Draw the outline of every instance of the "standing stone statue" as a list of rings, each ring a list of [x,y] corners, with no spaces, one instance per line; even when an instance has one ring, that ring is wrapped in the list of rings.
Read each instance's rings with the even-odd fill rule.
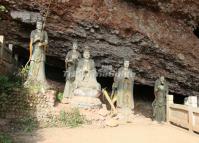
[[[67,97],[68,98],[72,96],[73,95],[72,91],[73,87],[73,83],[75,79],[76,73],[77,64],[80,58],[81,58],[81,54],[77,51],[77,44],[75,41],[73,44],[72,50],[68,52],[65,59],[66,71],[65,75],[66,79],[65,89],[64,90],[64,97]]]
[[[130,68],[129,70],[129,60],[125,59],[124,62],[124,67],[119,68],[118,72],[115,75],[113,86],[113,92],[116,97],[117,107],[120,108],[126,108],[131,110],[134,109],[133,89],[134,84],[135,72],[134,74]]]
[[[161,76],[158,80],[156,80],[154,89],[155,99],[152,104],[153,110],[153,114],[154,120],[158,121],[159,122],[166,121],[166,97],[168,94],[168,84],[164,77],[165,76]]]
[[[88,47],[86,47],[83,54],[83,57],[78,63],[74,85],[74,96],[71,101],[72,105],[82,108],[100,108],[102,105],[101,101],[97,98],[100,96],[101,92],[101,87],[96,78],[97,76],[97,74],[94,61],[91,59],[90,58],[90,52],[88,49]]]
[[[30,67],[27,80],[25,83],[25,86],[29,87],[33,87],[38,89],[40,91],[44,91],[49,88],[49,86],[46,79],[45,70],[45,64],[46,56],[45,54],[48,43],[48,37],[47,32],[43,30],[44,28],[43,22],[42,19],[38,19],[36,23],[36,30],[34,30],[31,32],[30,41]]]

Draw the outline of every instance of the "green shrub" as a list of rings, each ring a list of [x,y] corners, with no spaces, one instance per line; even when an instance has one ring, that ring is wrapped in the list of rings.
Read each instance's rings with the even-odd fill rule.
[[[8,94],[12,92],[14,88],[18,88],[21,87],[21,79],[17,77],[13,76],[6,76],[0,75],[0,94],[2,93],[6,93]]]
[[[8,12],[8,11],[5,6],[1,5],[0,6],[0,12]]]
[[[59,92],[56,96],[56,101],[61,102],[63,99],[63,93]]]
[[[25,82],[28,76],[28,73],[30,69],[30,66],[26,65],[27,66],[22,66],[24,67],[19,68],[18,75],[22,80],[22,82]]]
[[[72,128],[77,127],[85,123],[86,121],[84,116],[80,114],[79,110],[77,109],[73,109],[69,112],[62,111],[61,110],[59,119],[62,125],[63,126],[70,127]]]
[[[29,133],[33,131],[38,128],[38,124],[36,120],[34,118],[30,117],[26,117],[24,118],[23,118],[13,122],[13,124],[15,127],[15,128],[20,130],[21,131],[26,132],[24,133]]]
[[[0,133],[0,143],[13,143],[11,137],[5,134]]]

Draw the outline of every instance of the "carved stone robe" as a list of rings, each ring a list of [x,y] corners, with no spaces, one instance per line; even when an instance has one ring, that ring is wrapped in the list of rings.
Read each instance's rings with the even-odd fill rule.
[[[152,104],[153,110],[153,116],[154,120],[158,121],[159,122],[166,121],[166,97],[168,93],[168,83],[165,81],[163,85],[161,83],[159,79],[157,80],[156,80],[154,89],[155,99]]]
[[[75,52],[71,50],[71,52],[70,50],[66,56],[66,72],[65,74],[66,78],[66,82],[64,92],[64,97],[67,97],[68,98],[72,96],[73,95],[72,91],[73,89],[73,85],[75,78],[76,74],[76,70],[78,62],[81,57],[81,54],[77,51]]]
[[[44,41],[47,46],[48,42],[48,36],[46,31],[42,31],[40,32],[36,30],[33,30],[31,33],[31,38],[30,36],[32,43],[32,56],[30,60],[30,67],[28,75],[28,78],[25,84],[29,86],[31,86],[33,84],[39,84],[37,85],[42,87],[40,88],[47,89],[49,87],[46,80],[45,69],[45,63],[46,57],[45,52],[45,48],[46,47],[42,46],[40,48],[39,43],[44,43]],[[41,39],[39,40],[35,41],[36,37],[38,37]]]
[[[98,83],[96,79],[97,73],[95,67],[94,61],[92,59],[86,60],[88,59],[83,59],[79,61],[78,64],[76,73],[75,86],[76,91],[78,90],[81,96],[89,96],[96,97],[98,93],[101,89],[101,87],[99,83]]]
[[[117,107],[120,108],[125,108],[134,109],[134,105],[133,92],[134,83],[135,73],[133,73],[131,69],[127,69],[126,71],[123,67],[119,69],[115,76],[114,80],[113,89],[117,98]]]

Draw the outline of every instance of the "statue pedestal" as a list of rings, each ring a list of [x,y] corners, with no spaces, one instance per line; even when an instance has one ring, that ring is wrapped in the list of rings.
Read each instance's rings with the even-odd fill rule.
[[[80,96],[74,96],[70,99],[70,103],[73,107],[77,108],[90,109],[97,109],[102,108],[102,104],[100,100],[100,99],[92,97]]]

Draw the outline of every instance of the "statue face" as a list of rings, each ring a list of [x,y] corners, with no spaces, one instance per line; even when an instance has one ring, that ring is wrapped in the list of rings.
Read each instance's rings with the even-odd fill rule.
[[[89,51],[85,51],[83,54],[83,56],[85,59],[89,59],[90,57],[90,52]]]
[[[77,50],[77,46],[78,48],[77,44],[78,43],[73,43],[73,50]]]
[[[38,21],[36,24],[36,28],[39,30],[42,30],[43,24],[42,22]]]
[[[160,77],[160,81],[163,85],[165,81],[165,80],[164,76],[162,76]]]
[[[125,68],[129,68],[129,61],[124,61],[124,66]]]

